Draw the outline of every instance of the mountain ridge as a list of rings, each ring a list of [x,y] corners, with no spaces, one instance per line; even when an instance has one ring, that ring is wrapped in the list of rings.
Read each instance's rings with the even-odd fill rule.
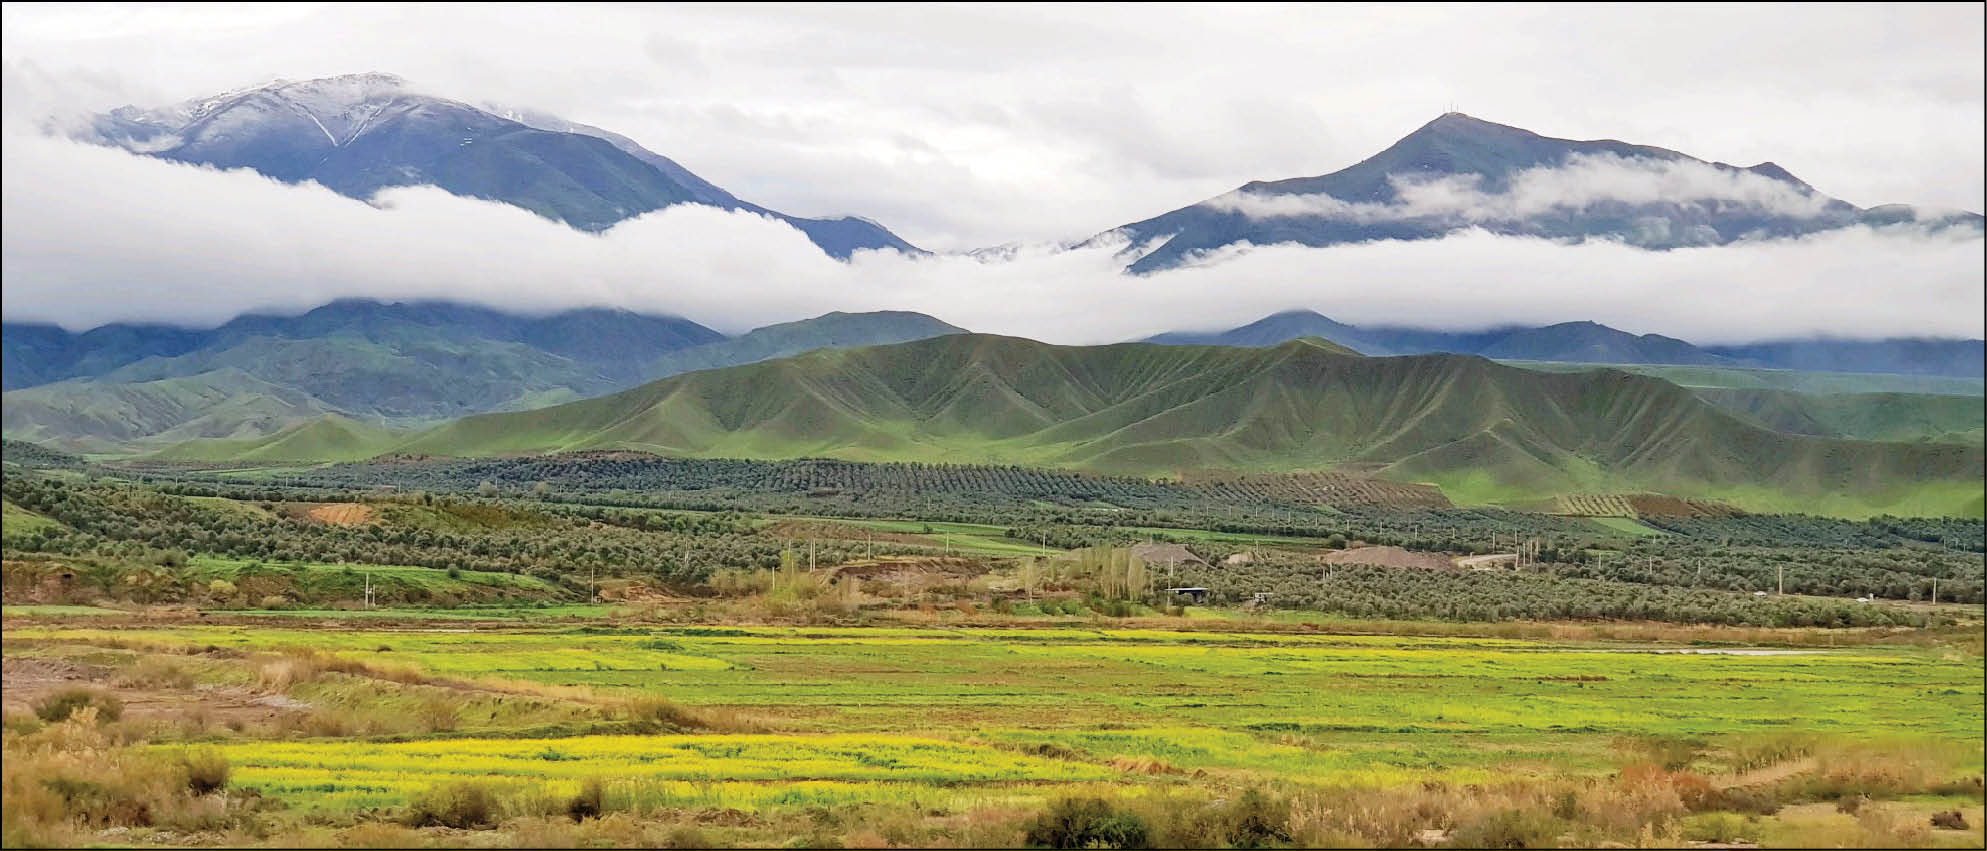
[[[1977,446],[1875,442],[1785,434],[1733,416],[1669,382],[1611,370],[1542,374],[1463,354],[1363,359],[1298,342],[1257,349],[1129,343],[1090,347],[1063,347],[994,335],[961,334],[901,344],[824,351],[732,368],[686,373],[600,398],[518,413],[470,416],[416,435],[393,451],[443,455],[477,455],[633,448],[680,457],[808,457],[1022,464],[1140,475],[1170,475],[1197,470],[1377,468],[1387,478],[1437,483],[1465,501],[1501,501],[1576,490],[1639,489],[1732,499],[1761,508],[1825,500],[1904,510],[1976,513],[1981,452]]]
[[[1606,238],[1654,249],[1799,235],[1856,224],[1889,225],[1920,221],[1915,208],[1897,204],[1864,209],[1824,195],[1771,161],[1748,167],[1703,160],[1673,150],[1612,140],[1563,140],[1453,112],[1430,121],[1375,155],[1334,172],[1315,176],[1247,182],[1229,193],[1107,231],[1145,252],[1126,268],[1140,274],[1176,266],[1228,245],[1293,243],[1315,247],[1380,240],[1432,239],[1467,228],[1564,240]],[[1596,188],[1602,181],[1554,180],[1580,172],[1660,174],[1670,179],[1663,191],[1698,191],[1710,194],[1674,197],[1639,195],[1631,189],[1616,197]],[[1922,223],[1928,227],[1984,227],[1980,214],[1956,213]]]
[[[679,203],[703,204],[769,216],[795,226],[827,254],[842,260],[862,249],[891,249],[910,254],[924,253],[873,221],[857,217],[818,219],[792,216],[736,198],[668,158],[647,150],[625,136],[541,113],[506,110],[503,115],[459,101],[418,93],[401,78],[375,72],[296,81],[281,80],[150,110],[127,106],[96,117],[79,137],[141,155],[224,168],[246,167],[284,182],[314,181],[337,193],[362,200],[391,185],[433,185],[457,195],[511,204],[582,230],[600,231],[629,218]]]
[[[675,372],[733,365],[817,348],[902,341],[963,330],[931,317],[908,312],[840,313],[770,326],[731,338],[681,317],[643,315],[624,310],[585,308],[535,316],[446,301],[385,302],[347,298],[295,315],[248,313],[210,329],[105,326],[75,335],[51,326],[6,324],[3,337],[10,378],[49,379],[6,388],[0,423],[8,433],[81,451],[106,452],[196,438],[257,439],[331,413],[380,426],[413,427],[471,413],[530,408],[604,394]]]
[[[1774,341],[1738,346],[1698,346],[1677,338],[1656,334],[1635,335],[1588,320],[1541,326],[1501,326],[1480,331],[1450,332],[1400,326],[1354,326],[1306,309],[1292,309],[1223,331],[1160,333],[1143,339],[1157,344],[1272,345],[1302,336],[1320,336],[1369,355],[1404,355],[1443,352],[1484,355],[1495,359],[1632,365],[1649,364],[1780,368],[1808,371],[1981,377],[1987,341],[1937,338],[1894,338],[1872,341],[1838,340],[1823,338]]]

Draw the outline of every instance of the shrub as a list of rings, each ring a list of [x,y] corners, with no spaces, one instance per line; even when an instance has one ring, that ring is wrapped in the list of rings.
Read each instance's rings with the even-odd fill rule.
[[[598,778],[584,780],[578,792],[567,803],[566,812],[576,822],[598,817],[602,813],[603,793],[603,784]]]
[[[1134,814],[1117,810],[1101,798],[1059,798],[1027,829],[1026,842],[1031,846],[1064,849],[1091,848],[1142,848],[1147,846],[1149,833],[1146,823]]]
[[[184,752],[180,757],[180,762],[187,775],[187,786],[195,795],[204,795],[226,788],[231,774],[230,762],[218,751],[210,748]]]
[[[458,722],[458,711],[455,702],[443,696],[434,696],[424,701],[416,708],[415,713],[422,726],[430,732],[448,732],[456,729]]]
[[[472,782],[454,782],[431,787],[411,799],[403,821],[410,827],[440,826],[461,829],[482,829],[495,826],[500,810],[498,796],[488,784]]]
[[[644,727],[649,727],[679,730],[703,728],[701,720],[688,710],[664,698],[651,696],[633,698],[625,705],[625,711],[629,719]]]
[[[1710,813],[1692,817],[1685,821],[1682,830],[1683,839],[1692,841],[1712,843],[1736,843],[1757,837],[1756,825],[1740,815],[1732,813]]]
[[[49,695],[34,704],[34,713],[43,721],[53,723],[65,720],[84,707],[94,707],[97,711],[98,722],[116,721],[121,717],[122,703],[114,697],[89,688],[70,688]]]
[[[1277,800],[1258,789],[1252,788],[1247,790],[1223,812],[1228,843],[1237,848],[1259,848],[1274,842],[1286,842],[1290,840],[1290,808],[1287,802]]]
[[[194,681],[191,675],[169,660],[157,657],[146,657],[121,674],[116,681],[118,685],[131,688],[156,688],[187,689],[193,687]]]
[[[1483,816],[1458,827],[1450,840],[1454,846],[1468,848],[1507,849],[1547,848],[1555,846],[1561,829],[1558,823],[1546,816],[1519,809],[1504,809]]]

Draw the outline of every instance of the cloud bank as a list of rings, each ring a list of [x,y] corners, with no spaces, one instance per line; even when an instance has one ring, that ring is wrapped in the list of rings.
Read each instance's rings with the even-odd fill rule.
[[[1116,341],[1169,330],[1233,326],[1281,309],[1310,308],[1347,322],[1421,325],[1453,329],[1590,319],[1637,333],[1658,332],[1708,344],[1825,333],[1854,337],[1982,334],[1982,241],[1977,233],[1928,234],[1917,228],[1850,228],[1802,238],[1655,253],[1603,240],[1573,245],[1466,230],[1439,240],[1374,243],[1318,249],[1290,245],[1230,247],[1193,266],[1140,277],[1124,275],[1120,244],[1077,249],[1027,245],[984,257],[860,252],[848,263],[834,262],[784,222],[697,206],[668,207],[597,234],[582,233],[506,205],[459,198],[433,188],[391,189],[368,206],[313,185],[289,186],[246,171],[217,172],[14,130],[5,135],[0,251],[8,321],[53,321],[76,330],[115,320],[214,325],[246,310],[299,311],[339,297],[460,299],[527,312],[599,305],[681,315],[729,332],[838,310],[917,309],[970,329],[1074,344]],[[1507,202],[1514,209],[1557,196],[1548,182]],[[1647,191],[1629,179],[1609,192]]]
[[[165,5],[9,3],[0,8],[0,66],[64,91],[50,105],[85,112],[165,104],[278,78],[303,79],[368,71],[394,72],[452,99],[528,106],[626,135],[747,200],[800,216],[866,215],[928,250],[967,249],[1014,240],[1075,240],[1211,197],[1250,181],[1329,173],[1374,154],[1449,108],[1556,137],[1624,139],[1739,164],[1774,160],[1830,195],[1863,206],[1897,202],[1980,211],[1983,207],[1983,4],[1812,4],[1793,12],[1780,5],[1052,4],[795,5],[705,4],[489,4],[469,14],[450,4]],[[40,94],[8,89],[7,109]]]
[[[1391,202],[1347,202],[1326,194],[1274,194],[1236,190],[1206,202],[1202,205],[1255,218],[1314,217],[1367,223],[1412,220],[1436,220],[1463,224],[1517,221],[1548,213],[1577,213],[1599,205],[1636,205],[1671,204],[1736,209],[1802,219],[1842,214],[1841,209],[1831,209],[1827,198],[1791,183],[1746,170],[1685,159],[1666,160],[1610,154],[1578,154],[1560,165],[1528,168],[1512,175],[1502,189],[1486,189],[1480,174],[1429,176],[1393,175],[1388,178],[1397,197]]]

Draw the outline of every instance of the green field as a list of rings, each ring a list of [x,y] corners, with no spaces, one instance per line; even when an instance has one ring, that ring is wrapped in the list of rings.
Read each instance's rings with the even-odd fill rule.
[[[656,628],[635,636],[533,631],[478,632],[336,631],[217,627],[162,630],[14,629],[8,640],[77,638],[252,649],[320,649],[453,677],[482,677],[664,696],[690,707],[721,708],[770,719],[775,729],[803,736],[873,736],[886,743],[911,735],[1008,744],[1051,743],[1106,759],[1123,756],[1160,759],[1184,770],[1232,771],[1327,785],[1406,783],[1431,778],[1474,783],[1545,761],[1558,770],[1602,772],[1612,766],[1609,743],[1621,737],[1717,738],[1794,731],[1851,738],[1911,736],[1973,744],[1977,771],[1982,693],[1978,662],[1910,649],[1878,648],[1748,655],[1475,638],[1249,634],[1096,629],[775,629]],[[1101,779],[1092,770],[1054,779],[941,761],[902,775],[801,774],[815,779],[982,783],[994,780]],[[366,749],[329,743],[294,745],[266,764],[296,774],[302,754],[323,761],[320,780],[345,769],[339,760],[373,758]],[[554,776],[585,776],[586,760],[624,759],[609,746],[582,745]],[[747,779],[736,769],[706,766],[704,779]],[[543,742],[487,745],[496,752],[543,750]],[[247,766],[264,765],[264,756],[246,745],[238,754]],[[416,771],[396,788],[427,781]],[[669,779],[696,779],[688,768]],[[513,775],[533,763],[509,763]]]
[[[1019,834],[959,832],[955,818],[1014,819],[1068,795],[1100,795],[1131,804],[1273,787],[1286,800],[1428,795],[1430,789],[1598,788],[1652,753],[1715,783],[1741,782],[1749,771],[1829,772],[1851,753],[1882,753],[1887,766],[1904,757],[1925,789],[1981,772],[1983,690],[1978,657],[1939,648],[1873,645],[1831,650],[1766,650],[1484,638],[1099,628],[883,628],[674,626],[450,629],[403,620],[388,627],[173,626],[102,629],[80,622],[10,620],[4,643],[9,660],[38,658],[128,666],[140,659],[173,659],[207,688],[249,688],[304,658],[317,667],[357,664],[361,675],[322,674],[283,686],[289,700],[347,731],[445,706],[448,734],[200,734],[232,768],[231,787],[283,802],[283,813],[335,828],[431,806],[437,791],[478,783],[520,816],[554,813],[594,787],[605,809],[665,822],[697,813],[741,813],[705,839],[757,844],[824,809],[863,825],[885,813],[910,813],[922,842],[1012,843]],[[664,697],[697,729],[628,734],[613,706]],[[1754,816],[1754,825],[1794,844],[1814,842],[1820,828]],[[1972,805],[1944,794],[1895,806]],[[144,746],[169,759],[185,744]]]
[[[43,529],[59,528],[60,524],[52,519],[21,508],[10,501],[0,501],[0,540],[13,539]]]

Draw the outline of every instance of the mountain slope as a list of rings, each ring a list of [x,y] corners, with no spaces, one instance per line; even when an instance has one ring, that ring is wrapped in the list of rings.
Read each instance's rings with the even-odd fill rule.
[[[1437,353],[1474,354],[1501,359],[1636,364],[1731,365],[1733,361],[1704,351],[1682,340],[1653,334],[1637,336],[1593,322],[1571,322],[1539,327],[1509,327],[1476,332],[1450,332],[1398,327],[1361,327],[1344,324],[1306,309],[1277,313],[1246,325],[1220,332],[1174,332],[1147,338],[1152,343],[1245,346],[1270,346],[1301,337],[1323,337],[1368,355],[1382,356]]]
[[[1635,335],[1592,322],[1571,322],[1539,327],[1506,327],[1468,333],[1397,327],[1347,325],[1306,309],[1281,312],[1226,331],[1165,333],[1145,339],[1153,343],[1252,346],[1274,345],[1304,336],[1324,337],[1369,355],[1403,355],[1441,352],[1479,355],[1503,360],[1635,365],[1650,364],[1719,367],[1758,367],[1825,372],[1856,372],[1980,378],[1983,373],[1983,341],[1901,338],[1873,341],[1818,339],[1773,342],[1742,346],[1700,347],[1678,339],[1655,334]]]
[[[34,441],[72,451],[109,452],[138,441],[175,442],[196,439],[236,439],[274,432],[333,411],[333,407],[307,393],[265,381],[237,369],[220,369],[196,375],[140,382],[106,384],[77,380],[6,392],[0,411],[0,428],[10,438]]]
[[[1809,394],[1767,389],[1699,389],[1696,394],[1719,407],[1778,431],[1811,435],[1885,441],[1920,441],[1981,445],[1987,420],[1980,397],[1902,393]]]
[[[1608,238],[1650,248],[1724,244],[1740,239],[1797,235],[1859,223],[1982,228],[1982,217],[1969,213],[1921,221],[1915,211],[1897,205],[1866,210],[1823,195],[1771,162],[1744,168],[1699,160],[1671,150],[1610,140],[1581,141],[1553,138],[1453,112],[1435,119],[1374,156],[1339,171],[1320,176],[1248,183],[1225,195],[1113,230],[1147,252],[1128,267],[1139,274],[1189,262],[1198,254],[1237,243],[1321,246],[1378,240],[1435,238],[1465,228],[1558,239]]]
[[[1785,434],[1733,417],[1671,383],[1619,372],[1539,373],[1457,355],[1363,359],[1302,342],[1258,349],[1133,344],[1066,348],[1006,337],[960,334],[889,346],[816,352],[793,358],[681,375],[606,397],[530,411],[464,418],[418,435],[398,451],[464,455],[625,447],[682,456],[1002,462],[1143,474],[1204,470],[1376,469],[1394,479],[1435,482],[1470,501],[1504,501],[1562,492],[1633,489],[1722,497],[1756,507],[1807,506],[1849,513],[1890,510],[1914,513],[1978,512],[1983,455],[1978,447],[1852,441]]]
[[[293,82],[282,81],[153,110],[124,107],[97,118],[85,138],[150,156],[227,168],[245,167],[286,182],[314,181],[341,194],[364,200],[390,186],[433,185],[458,195],[512,204],[583,230],[601,230],[626,219],[678,203],[705,204],[768,215],[793,224],[830,255],[843,259],[863,248],[917,249],[875,223],[860,218],[810,219],[795,217],[742,201],[623,136],[536,113],[497,114],[464,103],[415,93],[398,77],[374,73]]]
[[[589,308],[534,318],[450,302],[392,303],[345,299],[296,316],[246,315],[210,330],[107,326],[78,336],[47,326],[6,326],[10,361],[32,375],[97,370],[83,378],[7,391],[4,431],[18,437],[94,452],[154,448],[198,437],[256,441],[329,414],[402,428],[474,413],[532,408],[612,392],[653,378],[780,357],[816,349],[895,343],[964,331],[932,317],[910,312],[837,313],[761,328],[732,339],[685,319]],[[38,357],[42,347],[59,354],[59,360]],[[171,346],[152,345],[169,329]]]
[[[404,436],[387,429],[334,414],[329,414],[301,422],[268,436],[225,440],[190,440],[172,445],[148,457],[159,460],[226,462],[280,462],[301,460],[322,461],[357,461],[377,456]]]
[[[535,318],[448,302],[393,303],[346,299],[294,316],[247,314],[211,330],[165,329],[146,326],[106,326],[76,336],[49,326],[5,326],[9,365],[29,377],[76,375],[68,380],[8,390],[3,398],[6,434],[91,451],[111,451],[123,444],[155,445],[194,438],[256,438],[332,412],[374,422],[423,423],[481,411],[525,408],[609,392],[644,380],[643,366],[669,351],[724,340],[723,335],[685,319],[590,308]]]
[[[1706,350],[1731,359],[1787,369],[1840,372],[1874,372],[1900,374],[1963,376],[1979,377],[1987,373],[1987,341],[1925,338],[1898,338],[1870,341],[1845,340],[1821,338],[1767,342],[1746,345],[1711,347]]]
[[[967,331],[922,313],[899,311],[881,311],[865,313],[832,312],[819,317],[762,327],[733,338],[665,353],[654,359],[643,372],[650,378],[661,378],[692,371],[738,365],[798,354],[816,349],[839,348],[905,342]]]

